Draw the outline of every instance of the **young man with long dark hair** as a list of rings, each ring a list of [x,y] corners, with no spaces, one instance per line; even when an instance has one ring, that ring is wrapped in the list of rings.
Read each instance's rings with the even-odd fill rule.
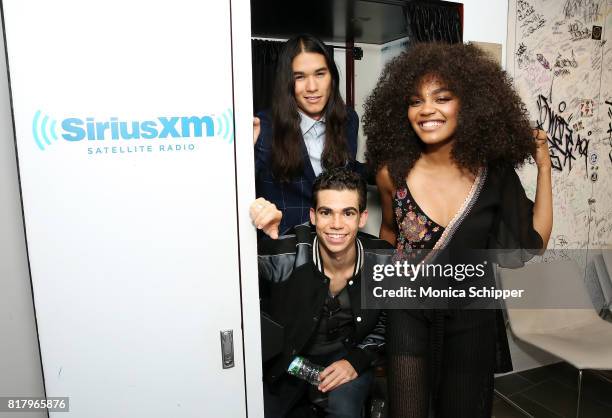
[[[258,114],[254,122],[255,167],[257,197],[262,198],[255,207],[259,220],[255,225],[274,238],[294,226],[308,221],[312,198],[311,191],[314,180],[323,170],[347,166],[354,167],[357,147],[358,117],[354,110],[347,108],[339,92],[339,73],[329,49],[316,37],[302,33],[288,40],[280,53],[274,90],[272,109]],[[283,214],[281,224],[268,223],[279,209]]]

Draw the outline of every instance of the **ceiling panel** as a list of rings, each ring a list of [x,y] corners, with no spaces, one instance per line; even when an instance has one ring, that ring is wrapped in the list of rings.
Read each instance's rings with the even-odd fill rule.
[[[298,33],[307,32],[319,37],[325,41],[345,42],[351,40],[355,42],[375,44],[383,44],[407,36],[401,1],[386,0],[316,0],[300,1],[278,0],[251,0],[252,36],[256,37],[279,38],[286,38]]]

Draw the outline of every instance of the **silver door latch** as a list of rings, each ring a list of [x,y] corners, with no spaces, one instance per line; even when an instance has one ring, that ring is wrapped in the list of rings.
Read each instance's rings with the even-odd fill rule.
[[[220,332],[221,345],[222,355],[222,365],[223,369],[226,369],[234,367],[234,357],[233,334],[233,330],[225,330]]]

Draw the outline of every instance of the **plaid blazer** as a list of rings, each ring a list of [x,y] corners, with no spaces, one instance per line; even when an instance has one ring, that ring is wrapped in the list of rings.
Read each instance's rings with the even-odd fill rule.
[[[304,141],[302,139],[302,153],[304,172],[288,182],[280,182],[274,179],[271,168],[272,121],[269,112],[265,111],[257,114],[261,121],[261,127],[260,134],[254,148],[255,160],[256,190],[257,197],[262,197],[275,204],[277,208],[283,212],[283,216],[279,230],[282,235],[292,227],[309,221],[309,213],[312,201],[312,188],[315,176]],[[346,130],[348,150],[350,159],[349,167],[355,171],[361,173],[362,167],[360,163],[355,160],[357,148],[357,138],[359,123],[358,116],[354,110],[347,107],[347,123]]]

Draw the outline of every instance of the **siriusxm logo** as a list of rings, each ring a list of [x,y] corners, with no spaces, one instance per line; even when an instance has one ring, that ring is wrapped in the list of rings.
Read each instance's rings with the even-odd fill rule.
[[[190,138],[219,137],[231,143],[234,139],[233,126],[233,114],[231,109],[227,109],[221,116],[162,116],[147,120],[123,120],[117,117],[101,120],[91,117],[82,118],[72,117],[58,121],[42,114],[40,110],[35,113],[32,123],[32,130],[34,141],[40,150],[44,150],[48,146],[57,142],[59,138],[69,142],[90,141],[127,141],[178,138]]]

